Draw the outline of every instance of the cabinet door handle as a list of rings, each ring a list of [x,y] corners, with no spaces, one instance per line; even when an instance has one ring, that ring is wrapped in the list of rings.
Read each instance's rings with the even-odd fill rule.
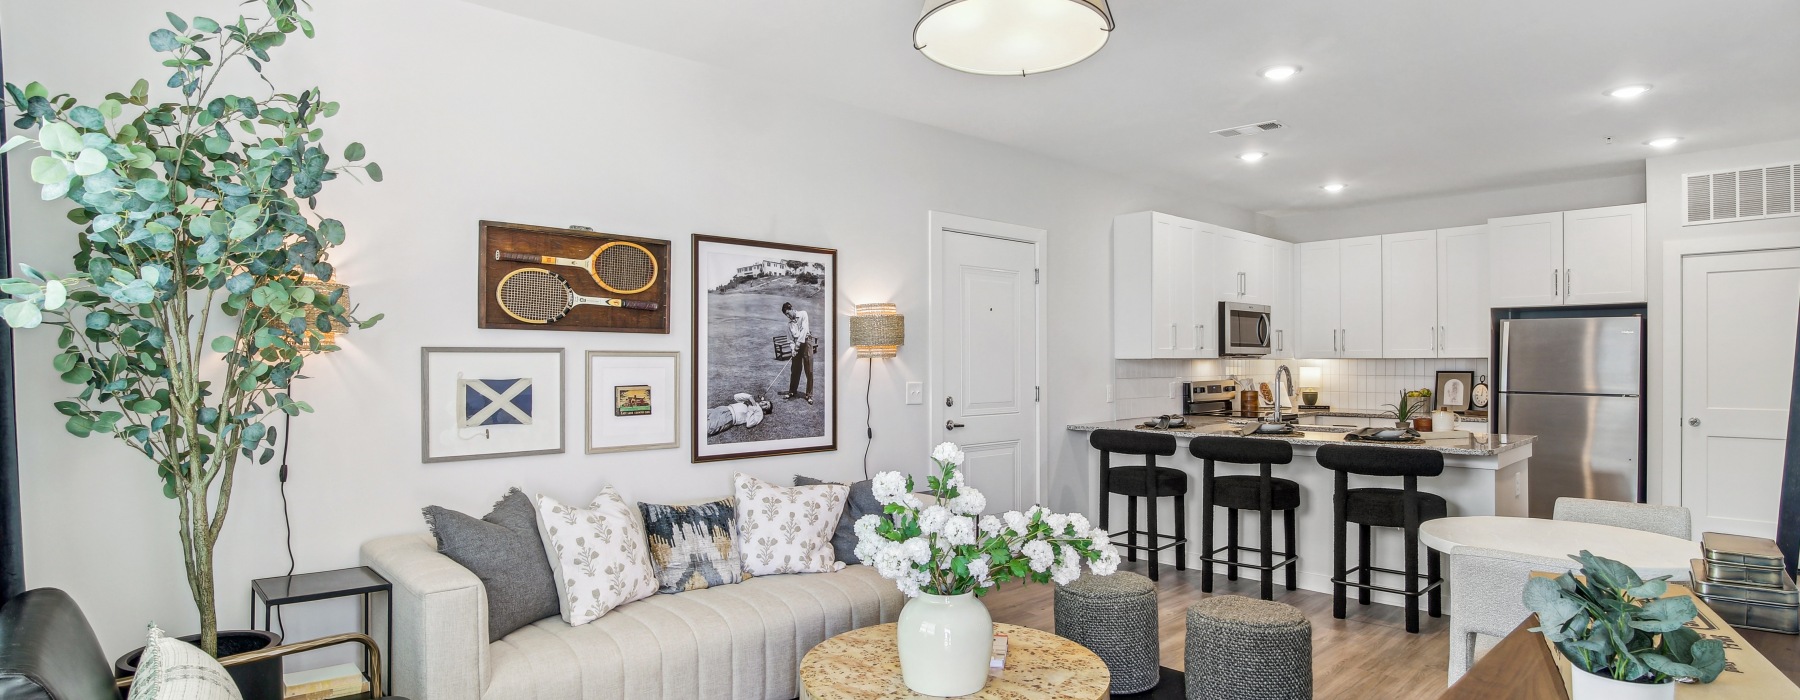
[[[1572,294],[1572,269],[1564,269],[1563,286],[1565,294]]]
[[[1279,329],[1275,330],[1276,340],[1276,348],[1277,352],[1284,351],[1285,344],[1284,343],[1284,331]]]
[[[1205,329],[1207,327],[1203,324],[1196,325],[1196,345],[1197,349],[1204,350],[1205,346],[1204,340],[1205,338]]]
[[[1240,296],[1247,296],[1247,272],[1239,272],[1239,292]]]
[[[1553,270],[1553,296],[1561,296],[1560,270]]]

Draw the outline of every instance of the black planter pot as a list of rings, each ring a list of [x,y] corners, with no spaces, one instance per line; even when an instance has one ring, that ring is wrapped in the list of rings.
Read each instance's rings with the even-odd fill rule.
[[[274,658],[259,662],[226,668],[246,700],[282,700],[284,693],[282,658]],[[224,659],[233,655],[255,651],[280,645],[281,637],[273,632],[253,630],[233,630],[218,632],[219,658]],[[116,677],[135,676],[138,662],[144,650],[141,646],[114,661]],[[197,645],[200,638],[198,634],[179,637],[181,641]]]

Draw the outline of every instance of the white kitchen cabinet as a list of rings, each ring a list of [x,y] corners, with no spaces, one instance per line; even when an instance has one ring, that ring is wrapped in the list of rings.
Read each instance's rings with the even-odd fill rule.
[[[1490,302],[1493,307],[1531,307],[1644,302],[1647,297],[1647,233],[1644,204],[1638,204],[1585,210],[1491,219],[1488,228]]]
[[[1341,252],[1342,259],[1341,294],[1340,356],[1347,358],[1383,358],[1382,263],[1383,253],[1382,238],[1378,236],[1343,239]]]
[[[1489,281],[1487,226],[1479,225],[1437,230],[1437,307],[1438,311],[1437,358],[1484,358],[1490,356],[1491,307],[1488,301]]]
[[[1115,217],[1113,235],[1113,317],[1114,357],[1121,359],[1146,359],[1216,357],[1218,343],[1206,334],[1217,333],[1210,316],[1216,315],[1211,273],[1200,263],[1211,256],[1211,234],[1202,230],[1198,222],[1155,212],[1142,212]]]
[[[1295,254],[1295,244],[1271,240],[1273,266],[1272,317],[1273,333],[1270,359],[1293,359],[1297,357],[1295,344],[1297,323],[1294,276]]]
[[[1382,242],[1380,236],[1298,244],[1296,268],[1300,324],[1297,350],[1302,357],[1378,358],[1382,356]]]
[[[1646,206],[1642,204],[1629,205],[1563,212],[1563,303],[1569,305],[1639,303],[1647,300],[1647,249]]]
[[[1253,234],[1220,227],[1208,227],[1214,235],[1216,249],[1215,263],[1211,266],[1216,272],[1215,286],[1218,300],[1265,305],[1273,305],[1279,280],[1275,270],[1275,254],[1278,241]]]
[[[1340,347],[1338,338],[1341,326],[1341,307],[1339,301],[1342,272],[1341,241],[1331,240],[1296,244],[1295,283],[1298,321],[1296,345],[1298,355],[1307,358],[1339,358]]]
[[[1389,358],[1437,358],[1438,298],[1438,239],[1436,231],[1419,231],[1381,236],[1381,260],[1383,356]]]

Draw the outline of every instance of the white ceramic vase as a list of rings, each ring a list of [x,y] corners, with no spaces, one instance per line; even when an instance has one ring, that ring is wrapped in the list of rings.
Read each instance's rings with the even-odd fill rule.
[[[948,697],[969,695],[982,689],[986,682],[992,645],[993,627],[991,617],[984,604],[971,593],[951,596],[922,594],[907,603],[898,617],[897,641],[904,681],[908,688],[919,694]]]
[[[1571,668],[1572,700],[1674,700],[1676,683],[1672,682],[1652,684],[1626,682],[1587,672],[1577,668]]]

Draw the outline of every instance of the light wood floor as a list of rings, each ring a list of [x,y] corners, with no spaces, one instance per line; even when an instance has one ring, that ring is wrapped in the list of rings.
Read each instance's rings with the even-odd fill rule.
[[[1306,613],[1313,626],[1315,697],[1322,699],[1379,698],[1383,700],[1433,699],[1443,692],[1447,683],[1448,616],[1433,619],[1421,611],[1420,634],[1409,634],[1404,630],[1403,608],[1377,604],[1360,607],[1352,596],[1346,620],[1333,619],[1331,595],[1304,590],[1284,591],[1278,577],[1274,599],[1294,606]],[[1201,593],[1199,571],[1177,571],[1166,565],[1160,570],[1159,593],[1161,665],[1183,671],[1186,612],[1188,605],[1211,595],[1259,595],[1259,582],[1247,579],[1231,582],[1216,574],[1213,594]],[[984,598],[994,620],[1054,632],[1052,586],[1012,584]],[[1800,684],[1800,637],[1743,630],[1744,638]],[[1147,573],[1145,562],[1121,564],[1121,570]]]

